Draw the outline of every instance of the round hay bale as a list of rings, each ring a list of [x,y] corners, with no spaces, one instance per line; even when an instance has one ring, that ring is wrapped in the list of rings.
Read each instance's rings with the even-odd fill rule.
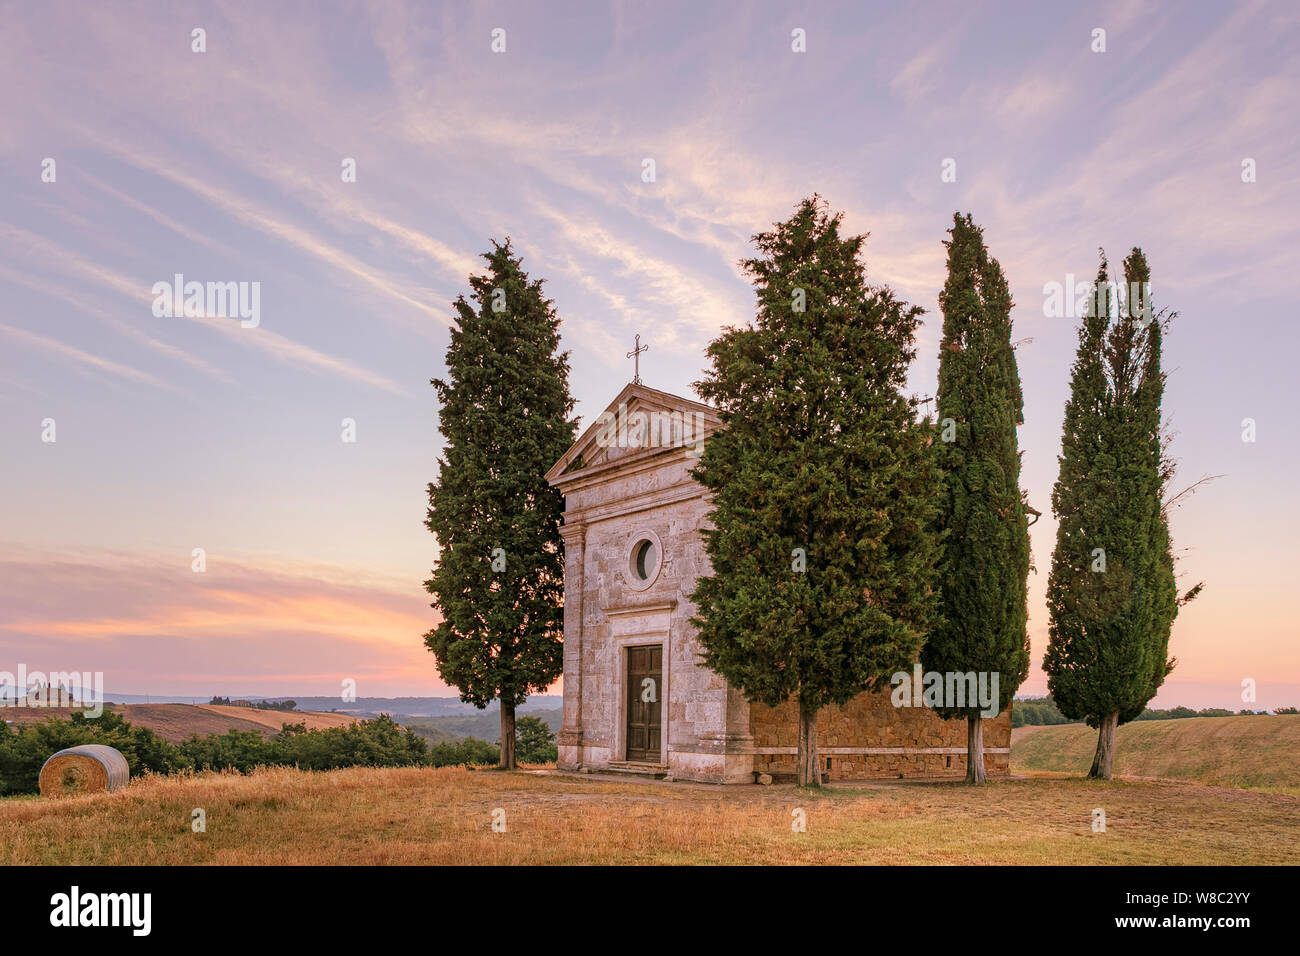
[[[129,779],[129,767],[122,753],[110,746],[93,744],[64,749],[54,754],[43,765],[39,775],[39,790],[44,797],[118,790],[126,785]]]

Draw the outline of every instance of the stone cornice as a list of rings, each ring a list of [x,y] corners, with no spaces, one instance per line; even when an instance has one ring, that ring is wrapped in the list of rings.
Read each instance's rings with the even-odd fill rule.
[[[551,484],[566,495],[581,489],[608,482],[614,474],[623,477],[657,469],[676,461],[689,458],[698,460],[698,456],[691,455],[689,447],[683,445],[656,447],[629,453],[611,461],[605,461],[574,472],[563,474],[551,480]]]
[[[676,608],[678,603],[676,599],[671,598],[666,600],[659,600],[637,604],[623,604],[602,608],[603,612],[608,616],[630,615],[663,611],[670,611]]]
[[[565,526],[585,525],[620,516],[661,507],[665,505],[701,498],[708,500],[710,496],[701,485],[691,479],[667,487],[623,498],[614,503],[595,505],[565,513]]]

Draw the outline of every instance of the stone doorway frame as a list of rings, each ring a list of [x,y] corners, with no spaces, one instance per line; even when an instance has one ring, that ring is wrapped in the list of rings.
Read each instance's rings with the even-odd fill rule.
[[[623,731],[624,736],[622,753],[624,762],[661,765],[666,761],[667,711],[666,701],[664,694],[666,683],[664,675],[666,670],[664,657],[665,643],[657,640],[650,643],[631,642],[623,645],[620,649],[624,674],[624,684],[625,690],[622,706],[624,716]],[[629,742],[628,720],[631,703],[628,698],[635,690],[628,678],[631,668],[631,651],[640,648],[657,648],[660,654],[659,683],[654,689],[658,703],[660,741],[659,756],[657,760],[639,758],[635,760],[628,754]]]
[[[661,708],[661,741],[659,765],[667,765],[671,730],[670,701],[671,681],[672,618],[677,602],[672,601],[640,606],[628,606],[606,609],[606,614],[611,620],[612,630],[617,631],[619,618],[641,615],[654,618],[656,626],[638,628],[627,633],[611,635],[611,651],[618,656],[614,668],[614,686],[611,691],[616,701],[613,758],[614,762],[627,762],[627,647],[662,645],[662,661],[660,694]],[[657,626],[662,619],[662,627]]]

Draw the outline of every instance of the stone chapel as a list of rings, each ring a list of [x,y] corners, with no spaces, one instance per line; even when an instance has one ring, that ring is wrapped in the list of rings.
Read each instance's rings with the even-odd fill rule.
[[[563,722],[558,737],[560,769],[641,773],[676,779],[731,784],[753,783],[762,772],[781,779],[795,775],[797,747],[797,705],[792,701],[775,708],[751,702],[703,664],[691,619],[696,609],[690,600],[697,578],[710,572],[701,531],[708,524],[709,494],[691,475],[706,438],[722,424],[710,406],[634,383],[630,383],[545,476],[566,497],[562,534],[565,544]],[[966,770],[966,721],[944,721],[926,707],[894,707],[888,688],[860,695],[843,707],[825,707],[819,718],[819,752],[826,778],[963,776]],[[1008,773],[1011,721],[1009,708],[984,726],[986,772],[991,776]]]

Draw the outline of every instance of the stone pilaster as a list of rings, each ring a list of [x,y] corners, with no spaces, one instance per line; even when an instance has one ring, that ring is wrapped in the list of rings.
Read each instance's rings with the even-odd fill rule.
[[[581,766],[583,749],[582,716],[582,676],[583,611],[586,524],[564,525],[561,532],[565,548],[565,560],[563,678],[563,711],[562,726],[557,736],[558,756],[557,767],[562,770],[576,770]]]

